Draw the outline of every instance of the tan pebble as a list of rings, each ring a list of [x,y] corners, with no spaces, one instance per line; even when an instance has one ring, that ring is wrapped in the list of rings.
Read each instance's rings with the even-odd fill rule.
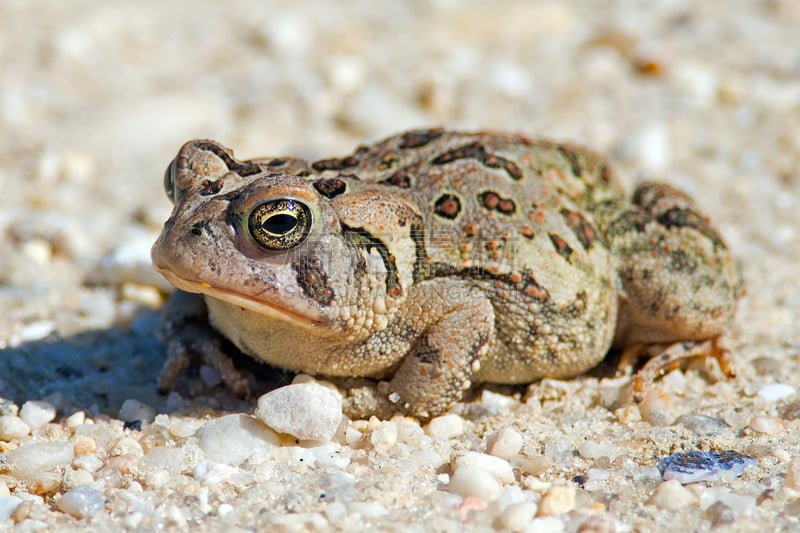
[[[550,470],[554,465],[554,460],[542,455],[523,458],[523,459],[515,463],[523,473],[534,476],[538,476]]]
[[[628,406],[622,407],[614,411],[614,414],[618,421],[623,424],[628,424],[642,420],[642,416],[638,406],[634,405],[630,405]]]
[[[522,437],[517,431],[512,428],[507,427],[501,429],[490,436],[487,442],[487,446],[486,450],[488,454],[507,460],[510,460],[518,454],[522,445]]]
[[[97,449],[96,443],[94,439],[88,436],[82,435],[77,435],[72,439],[74,452],[76,456],[94,453]]]
[[[785,432],[785,427],[783,421],[778,418],[760,415],[756,415],[750,420],[750,428],[759,433],[763,433],[769,435],[775,435]]]
[[[673,397],[662,388],[658,386],[651,386],[647,391],[642,402],[639,406],[639,410],[643,419],[652,425],[661,426],[669,425],[672,421],[667,412],[672,406],[674,402]]]
[[[563,514],[572,510],[575,505],[575,491],[573,487],[560,486],[556,487],[552,487],[548,492],[543,495],[539,505],[537,516],[557,516]]]
[[[60,476],[51,472],[43,472],[45,473],[38,474],[28,479],[26,484],[29,492],[33,494],[42,495],[52,494],[58,490],[61,484]]]
[[[94,482],[94,478],[91,473],[87,471],[82,469],[78,469],[73,472],[72,477],[72,482],[73,486],[86,485]]]
[[[371,430],[369,438],[374,449],[379,452],[385,452],[392,448],[396,444],[398,435],[397,423],[389,421],[382,421],[378,426]]]
[[[785,486],[792,489],[796,490],[800,490],[800,457],[794,457],[789,463],[787,467],[785,482]]]
[[[676,480],[668,480],[659,485],[654,493],[648,501],[648,503],[654,505],[659,508],[671,511],[678,511],[686,507],[697,504],[697,498],[692,492],[682,486],[680,482]]]

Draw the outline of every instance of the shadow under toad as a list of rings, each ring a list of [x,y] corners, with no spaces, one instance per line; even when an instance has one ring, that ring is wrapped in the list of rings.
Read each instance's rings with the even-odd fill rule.
[[[292,375],[241,355],[233,362],[251,375],[251,395],[245,399],[238,398],[207,374],[201,379],[198,368],[187,369],[181,376],[170,394],[160,394],[157,389],[157,379],[166,356],[164,348],[154,335],[161,315],[157,312],[143,309],[128,327],[115,326],[107,329],[87,331],[68,337],[55,335],[0,350],[0,399],[10,400],[20,406],[28,400],[43,400],[52,403],[63,416],[83,409],[90,416],[105,415],[120,419],[120,409],[125,400],[135,400],[151,408],[155,413],[188,414],[196,416],[218,411],[251,412],[259,395],[290,382]]]

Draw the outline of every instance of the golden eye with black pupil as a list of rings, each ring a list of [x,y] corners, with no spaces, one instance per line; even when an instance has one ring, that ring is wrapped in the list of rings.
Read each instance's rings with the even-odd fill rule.
[[[309,209],[305,204],[293,199],[278,199],[266,202],[255,207],[250,214],[248,220],[248,230],[258,245],[269,250],[285,250],[297,246],[308,236],[311,226],[311,214]]]

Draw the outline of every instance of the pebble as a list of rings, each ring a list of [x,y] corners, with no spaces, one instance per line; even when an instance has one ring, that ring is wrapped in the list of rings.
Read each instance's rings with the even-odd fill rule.
[[[720,418],[699,414],[687,414],[679,417],[676,422],[696,434],[702,436],[717,436],[727,430],[731,428],[725,421]]]
[[[437,437],[445,439],[455,438],[463,433],[465,428],[465,424],[463,418],[455,414],[446,414],[432,419],[424,428],[425,433],[431,437]]]
[[[131,421],[140,420],[146,423],[151,423],[155,417],[155,410],[148,405],[138,400],[129,398],[123,401],[118,413],[119,418],[125,421]]]
[[[56,415],[56,408],[50,403],[43,401],[27,401],[22,406],[19,413],[20,417],[31,429],[35,429],[41,427],[55,419]]]
[[[342,398],[338,393],[327,387],[314,382],[292,384],[273,390],[259,398],[255,416],[269,427],[278,432],[291,435],[301,440],[331,441],[342,419]]]
[[[496,500],[502,493],[502,486],[491,473],[476,466],[469,465],[465,465],[457,468],[450,480],[448,487],[449,490],[465,498],[470,497],[477,497],[487,502]]]
[[[756,415],[751,420],[749,425],[755,432],[771,435],[777,435],[785,431],[785,425],[781,419],[773,417],[761,415]]]
[[[85,423],[86,419],[86,414],[82,411],[77,411],[65,419],[65,426],[73,430],[77,427]]]
[[[617,529],[613,521],[606,516],[594,515],[584,521],[577,529],[577,533],[616,533]]]
[[[704,452],[696,451],[680,452],[661,459],[658,463],[658,468],[664,480],[674,480],[684,484],[693,483],[701,481],[713,481],[718,479],[729,480],[741,476],[745,468],[757,465],[755,458],[731,450],[716,452]]]
[[[499,521],[502,526],[514,532],[521,532],[527,525],[531,523],[535,516],[538,508],[536,504],[531,502],[519,502],[510,505],[500,514]]]
[[[9,519],[12,515],[18,506],[22,503],[22,499],[16,496],[8,495],[0,495],[0,522]]]
[[[693,493],[682,486],[681,482],[675,479],[671,479],[662,483],[657,487],[655,492],[647,502],[661,509],[672,511],[679,511],[685,507],[697,504],[697,499]]]
[[[279,437],[271,430],[253,418],[243,414],[232,414],[209,420],[197,433],[198,443],[203,451],[206,459],[213,462],[231,465],[236,465],[260,451],[268,450],[279,444]]]
[[[75,435],[72,441],[74,452],[76,456],[95,453],[97,449],[96,441],[91,437],[84,435]]]
[[[12,467],[11,474],[18,479],[26,479],[43,472],[68,464],[74,457],[73,444],[66,442],[38,442],[26,444],[8,452],[7,457],[8,462]]]
[[[522,446],[523,439],[519,432],[514,429],[509,427],[505,427],[495,432],[488,437],[486,449],[488,454],[510,461],[513,458],[518,455]]]
[[[10,441],[14,439],[19,439],[26,436],[30,433],[30,427],[21,419],[15,416],[7,415],[2,415],[0,418],[0,440],[6,441]]]
[[[97,490],[86,485],[82,485],[74,488],[65,493],[58,502],[58,508],[62,511],[67,513],[77,518],[86,518],[92,516],[105,509],[105,502],[101,493]]]
[[[792,458],[787,467],[785,482],[785,487],[800,491],[800,456]]]
[[[548,490],[542,497],[539,506],[537,516],[558,516],[572,510],[575,506],[575,488],[567,486],[556,486]]]
[[[704,517],[711,522],[712,529],[723,525],[732,524],[735,519],[732,509],[721,501],[717,501],[706,509],[704,513]]]
[[[598,442],[589,440],[581,444],[578,448],[580,455],[586,458],[592,459],[596,459],[605,457],[611,459],[616,458],[616,446],[607,442]]]
[[[776,402],[790,397],[796,394],[795,388],[789,385],[783,384],[771,384],[763,387],[758,390],[757,395],[760,398],[769,402]]]
[[[510,464],[504,459],[490,455],[472,451],[468,451],[456,459],[456,467],[457,469],[463,466],[474,466],[492,474],[500,483],[512,483],[515,479],[514,473]]]
[[[374,449],[379,452],[384,453],[393,447],[397,443],[398,435],[398,429],[397,424],[391,421],[379,421],[375,419],[376,423],[370,428],[369,439]]]
[[[523,529],[523,533],[560,533],[565,532],[566,528],[562,520],[557,517],[536,517],[529,525]]]

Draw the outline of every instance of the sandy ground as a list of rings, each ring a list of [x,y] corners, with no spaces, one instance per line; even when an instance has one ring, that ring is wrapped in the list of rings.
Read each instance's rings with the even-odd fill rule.
[[[794,393],[800,386],[800,129],[800,5],[791,1],[475,1],[395,2],[339,1],[195,3],[9,0],[0,5],[0,378],[1,414],[13,417],[25,401],[44,400],[59,410],[55,420],[18,437],[0,439],[2,457],[38,441],[72,442],[80,460],[27,477],[0,470],[0,500],[14,496],[23,501],[0,526],[21,531],[126,528],[193,530],[348,530],[487,531],[495,529],[536,531],[725,530],[786,530],[800,527],[800,476],[786,475],[800,451],[800,402]],[[697,368],[667,376],[648,410],[615,411],[612,397],[620,384],[597,375],[535,384],[527,394],[507,390],[455,409],[465,427],[449,437],[400,419],[387,426],[358,424],[327,448],[277,445],[271,454],[231,467],[236,473],[216,478],[198,474],[198,438],[182,426],[254,408],[219,389],[185,379],[177,393],[163,398],[155,392],[155,378],[165,355],[152,336],[167,285],[149,269],[149,248],[171,208],[162,188],[163,170],[185,140],[202,137],[218,139],[244,157],[288,154],[310,158],[344,155],[356,146],[411,127],[435,125],[474,129],[493,128],[576,141],[608,154],[629,189],[642,178],[657,178],[687,189],[716,221],[741,264],[748,289],[727,340],[738,362],[738,379],[719,382]],[[758,460],[739,478],[692,484],[669,505],[650,498],[663,483],[653,467],[661,456],[690,449],[737,450]],[[522,450],[509,459],[514,479],[501,479],[502,497],[465,498],[448,488],[456,458],[468,451],[485,452],[488,437],[505,426],[522,436]],[[83,483],[102,495],[104,508],[86,517],[59,502],[68,490]],[[547,516],[541,498],[557,486],[575,497]],[[725,425],[708,431],[674,420],[706,414]],[[122,428],[121,418],[144,418],[142,430]],[[155,448],[178,449],[171,460],[155,461]],[[161,468],[173,473],[165,479],[149,474]],[[523,513],[539,508],[535,521]]]

